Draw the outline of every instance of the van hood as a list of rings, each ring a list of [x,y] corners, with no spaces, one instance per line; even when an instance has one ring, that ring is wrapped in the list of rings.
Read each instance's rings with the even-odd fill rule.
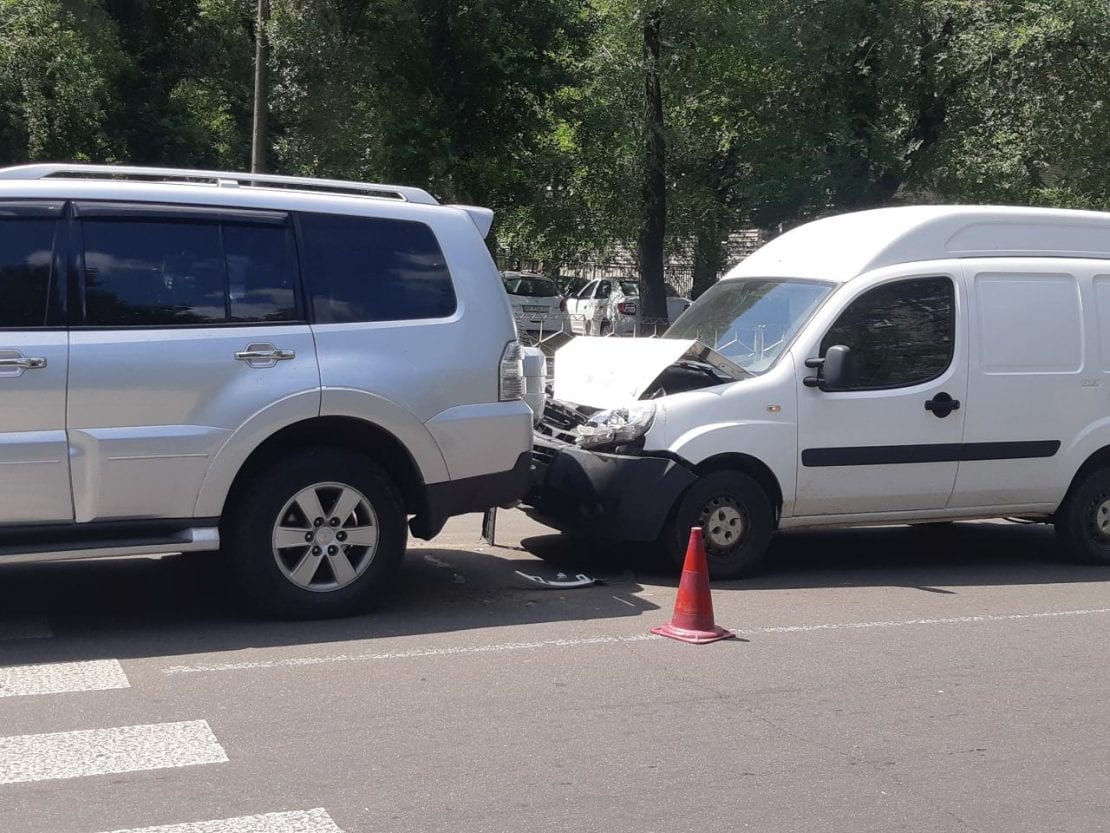
[[[630,402],[735,381],[752,375],[698,340],[659,338],[577,337],[558,349],[554,356],[553,396],[557,400],[597,409],[607,409],[626,405]]]

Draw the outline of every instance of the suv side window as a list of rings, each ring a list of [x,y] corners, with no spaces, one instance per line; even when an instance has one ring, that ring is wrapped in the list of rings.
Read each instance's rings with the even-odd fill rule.
[[[382,218],[303,213],[299,217],[303,247],[305,275],[316,323],[395,321],[449,317],[457,308],[455,292],[445,258],[431,229],[423,223]]]
[[[54,273],[54,244],[58,223],[57,219],[44,217],[3,217],[0,223],[0,328],[32,328],[43,327],[50,323],[51,309],[57,314],[57,277]]]
[[[954,285],[949,278],[926,278],[902,281],[883,285],[866,292],[848,306],[822,340],[820,355],[824,356],[830,346],[845,345],[851,348],[853,370],[849,389],[861,390],[903,387],[924,383],[941,375],[948,367],[953,356],[955,324]]]
[[[296,320],[295,275],[287,230],[277,225],[222,224],[216,220],[183,221],[119,216],[83,219],[85,290],[85,324],[105,326],[156,326],[266,322]]]
[[[609,299],[611,292],[611,285],[610,281],[603,281],[599,283],[596,297],[599,299]]]

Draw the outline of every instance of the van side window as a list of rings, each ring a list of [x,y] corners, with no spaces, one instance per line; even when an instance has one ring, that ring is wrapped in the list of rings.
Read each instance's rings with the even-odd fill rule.
[[[3,218],[0,224],[0,328],[29,328],[46,326],[51,300],[58,292],[53,284],[54,242],[57,220],[42,218]]]
[[[953,282],[947,278],[928,278],[902,281],[877,287],[863,294],[849,305],[823,339],[820,352],[822,357],[832,345],[845,345],[851,348],[853,370],[849,389],[860,390],[902,387],[924,383],[941,375],[949,366],[953,354],[955,323]]]
[[[426,224],[391,219],[305,213],[299,215],[303,246],[305,275],[316,323],[374,322],[448,317],[456,311],[456,297],[444,255],[431,229]]]

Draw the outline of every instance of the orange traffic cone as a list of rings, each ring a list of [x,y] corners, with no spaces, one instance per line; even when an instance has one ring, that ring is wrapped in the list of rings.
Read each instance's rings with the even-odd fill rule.
[[[715,626],[702,528],[692,528],[672,618],[667,624],[650,629],[652,633],[689,643],[702,644],[735,637],[735,633]]]

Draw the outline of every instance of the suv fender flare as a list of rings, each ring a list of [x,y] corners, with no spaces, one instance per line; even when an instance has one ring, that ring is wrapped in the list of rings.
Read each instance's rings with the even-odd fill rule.
[[[274,403],[255,414],[230,436],[213,459],[199,492],[194,512],[195,517],[220,517],[230,489],[243,466],[259,447],[281,430],[321,416],[347,417],[371,424],[391,434],[409,452],[423,483],[441,482],[449,478],[445,461],[434,439],[417,417],[389,400],[362,391],[345,389],[325,389],[297,394]]]

